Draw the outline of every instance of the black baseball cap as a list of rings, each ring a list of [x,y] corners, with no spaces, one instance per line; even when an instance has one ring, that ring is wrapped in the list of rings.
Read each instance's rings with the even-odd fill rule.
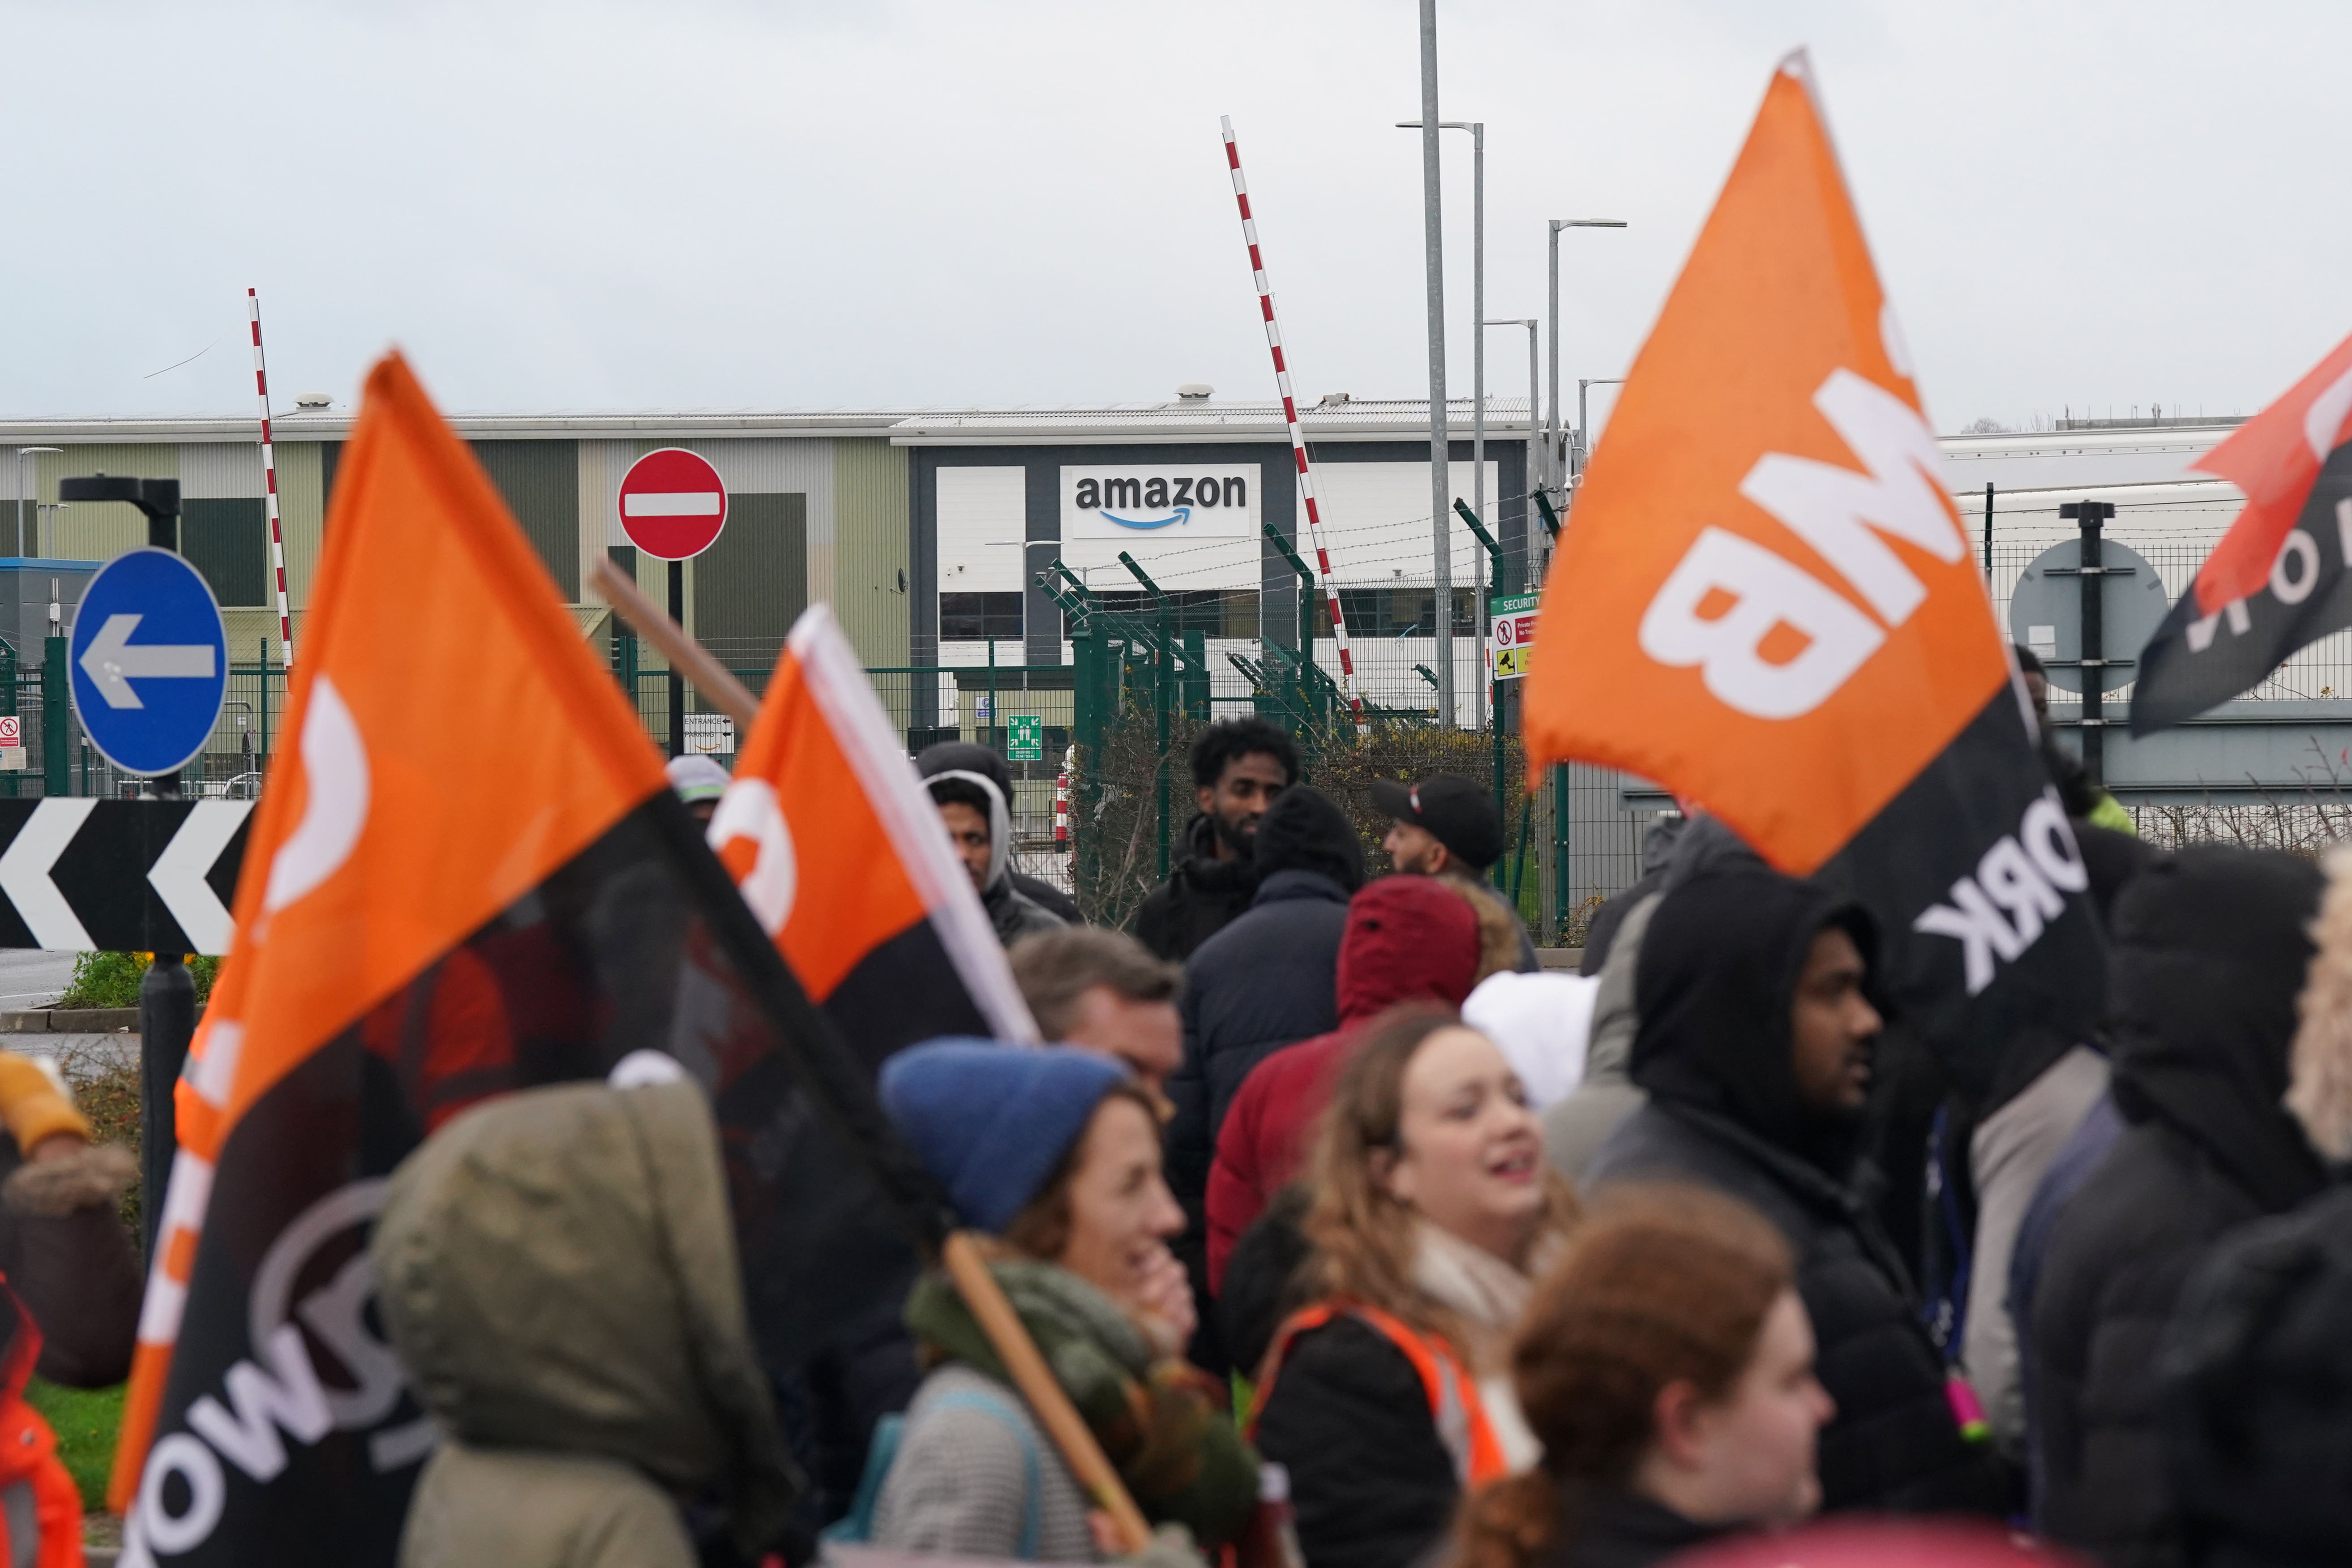
[[[1400,781],[1374,779],[1370,791],[1377,809],[1395,819],[1412,824],[1428,831],[1458,859],[1482,872],[1499,859],[1505,845],[1500,816],[1486,787],[1467,777],[1440,773],[1410,784]]]

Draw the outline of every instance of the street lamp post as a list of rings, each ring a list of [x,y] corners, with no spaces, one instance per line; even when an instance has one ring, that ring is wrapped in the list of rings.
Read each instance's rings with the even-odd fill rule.
[[[26,457],[37,454],[60,454],[63,448],[42,446],[17,448],[18,473],[17,477],[16,513],[16,555],[21,559],[25,554],[24,547],[26,536],[24,524],[26,492],[25,460]]]
[[[1583,468],[1590,461],[1589,426],[1586,398],[1589,386],[1600,384],[1622,384],[1623,378],[1580,378],[1578,383],[1579,394],[1579,414],[1575,435],[1576,464],[1573,478],[1580,479]]]
[[[1528,413],[1528,443],[1531,454],[1539,437],[1538,412],[1539,405],[1538,360],[1538,334],[1541,323],[1537,318],[1482,320],[1481,327],[1507,326],[1523,326],[1528,332],[1529,390]],[[1531,569],[1535,557],[1535,521],[1531,515],[1527,523],[1528,563]],[[1532,480],[1539,476],[1530,475]]]
[[[1469,131],[1474,142],[1474,317],[1484,322],[1484,218],[1483,188],[1484,122],[1441,121],[1438,128]],[[1473,510],[1483,521],[1486,518],[1484,482],[1485,426],[1486,405],[1484,374],[1484,331],[1474,337],[1474,439]],[[1476,574],[1478,602],[1474,634],[1483,639],[1486,617],[1485,575]],[[1472,682],[1474,726],[1485,723],[1485,683],[1483,679]],[[1422,121],[1398,122],[1398,128],[1421,130]]]
[[[1564,495],[1558,466],[1565,460],[1560,444],[1559,374],[1559,240],[1562,228],[1622,228],[1628,226],[1624,220],[1549,219],[1549,400],[1546,438],[1546,485],[1558,496]]]
[[[1419,12],[1425,268],[1427,295],[1432,517],[1435,576],[1438,723],[1450,730],[1455,723],[1450,556],[1450,450],[1445,384],[1439,108],[1435,0],[1420,0]]]

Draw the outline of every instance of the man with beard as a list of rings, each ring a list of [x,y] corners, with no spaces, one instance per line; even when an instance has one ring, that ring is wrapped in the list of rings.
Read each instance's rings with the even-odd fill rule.
[[[1820,1470],[1826,1509],[2000,1511],[2003,1488],[1991,1456],[1965,1437],[1949,1398],[1941,1358],[1918,1318],[1907,1273],[1859,1190],[1855,1152],[1882,1019],[1874,997],[1874,931],[1866,912],[1809,883],[1737,861],[1675,884],[1655,908],[1639,952],[1631,1078],[1649,1097],[1616,1131],[1588,1169],[1587,1182],[1685,1180],[1716,1187],[1755,1205],[1784,1232],[1799,1258],[1797,1286],[1819,1338],[1819,1378],[1836,1403],[1836,1416],[1820,1434]]]
[[[1258,825],[1270,804],[1297,779],[1297,761],[1294,744],[1283,730],[1262,719],[1254,717],[1213,722],[1195,741],[1190,755],[1198,815],[1185,829],[1182,858],[1165,882],[1147,897],[1137,917],[1135,934],[1156,956],[1178,963],[1253,903],[1259,881],[1252,856]]]

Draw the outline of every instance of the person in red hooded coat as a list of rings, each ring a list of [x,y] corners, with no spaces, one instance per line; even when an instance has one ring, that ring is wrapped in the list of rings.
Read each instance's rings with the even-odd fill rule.
[[[1466,898],[1436,879],[1394,876],[1373,882],[1351,898],[1336,971],[1339,1028],[1277,1050],[1252,1069],[1237,1093],[1220,1130],[1206,1194],[1209,1268],[1212,1291],[1222,1289],[1225,1267],[1234,1247],[1273,1196],[1298,1173],[1313,1128],[1351,1047],[1373,1018],[1402,1002],[1434,1001],[1457,1008],[1485,973],[1479,916]]]

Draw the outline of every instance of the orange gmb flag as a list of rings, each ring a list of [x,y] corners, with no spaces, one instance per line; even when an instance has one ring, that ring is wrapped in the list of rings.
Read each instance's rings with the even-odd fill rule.
[[[824,605],[811,605],[793,626],[710,829],[709,841],[785,961],[870,1067],[902,1046],[945,1035],[977,1035],[1030,1042],[1037,1034],[983,908],[854,651]]]
[[[1875,272],[1801,53],[1776,69],[1747,142],[1626,384],[1572,510],[1542,601],[1525,718],[1530,764],[1573,758],[1653,778],[1717,817],[1779,868],[1844,883],[1874,910],[1895,976],[1948,1023],[1986,993],[2033,947],[2054,952],[2084,876],[2064,820],[2046,787],[1984,585],[1950,500],[1897,321]],[[1965,852],[1948,859],[1919,853],[1928,838]],[[1989,883],[1978,862],[1997,849]]]
[[[741,1254],[763,1341],[808,1354],[824,1346],[835,1295],[845,1312],[905,1259],[891,1220],[921,1214],[885,1182],[911,1182],[852,1062],[799,990],[673,795],[635,714],[583,641],[547,574],[472,456],[395,354],[375,366],[339,471],[318,587],[287,721],[295,747],[273,760],[236,893],[236,936],[176,1093],[180,1148],[162,1211],[111,1498],[127,1517],[127,1562],[393,1563],[411,1487],[439,1435],[382,1336],[366,1242],[394,1165],[435,1127],[483,1098],[547,1082],[600,1077],[637,1050],[667,1052],[709,1089],[718,1111]]]

